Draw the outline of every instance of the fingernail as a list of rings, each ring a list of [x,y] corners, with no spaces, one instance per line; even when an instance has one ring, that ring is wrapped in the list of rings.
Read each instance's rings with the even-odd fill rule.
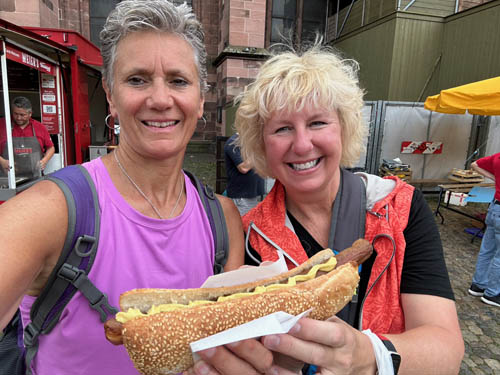
[[[301,325],[300,323],[296,323],[289,331],[288,333],[293,334],[294,334],[298,333],[301,329]]]
[[[279,373],[278,369],[274,366],[270,368],[266,373],[268,375],[278,375]]]
[[[201,375],[205,375],[209,373],[210,372],[210,368],[209,367],[206,363],[202,361],[197,361],[194,367],[197,374]],[[210,350],[209,348],[207,351]]]
[[[204,356],[208,358],[211,358],[215,354],[216,348],[211,348],[204,350],[200,352]]]
[[[280,339],[279,336],[275,335],[270,335],[265,338],[265,346],[271,349],[272,349],[276,348],[279,344],[280,343]]]
[[[233,342],[226,345],[230,347],[230,348],[234,348],[240,345],[240,341],[235,341],[237,342]]]

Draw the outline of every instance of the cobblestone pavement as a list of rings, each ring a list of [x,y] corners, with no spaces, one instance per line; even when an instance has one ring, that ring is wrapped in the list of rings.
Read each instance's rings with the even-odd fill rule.
[[[437,216],[436,221],[441,234],[447,265],[456,299],[458,313],[465,343],[465,355],[461,367],[460,375],[500,374],[500,308],[484,304],[479,298],[470,296],[467,291],[470,285],[481,240],[477,238],[471,243],[472,236],[464,231],[465,228],[482,226],[479,222],[448,210],[441,209],[445,219],[444,224],[441,224],[441,219]],[[194,173],[206,183],[215,186],[215,156],[208,154],[191,154],[186,156],[184,167]],[[471,214],[484,213],[488,207],[483,204],[471,204],[461,209]],[[435,196],[426,197],[430,206],[434,211],[437,201]]]
[[[478,227],[482,226],[480,222],[448,210],[440,209],[445,219],[444,224],[441,224],[441,220],[438,216],[436,220],[440,232],[451,282],[455,295],[458,313],[465,344],[465,355],[461,367],[460,375],[479,374],[500,374],[500,308],[484,304],[478,297],[471,296],[466,292],[470,285],[478,252],[480,247],[481,239],[477,238],[471,243],[472,236],[464,231],[465,228]],[[461,209],[473,215],[485,213],[487,208],[485,204],[471,204]],[[436,207],[437,199],[428,199],[431,209]]]

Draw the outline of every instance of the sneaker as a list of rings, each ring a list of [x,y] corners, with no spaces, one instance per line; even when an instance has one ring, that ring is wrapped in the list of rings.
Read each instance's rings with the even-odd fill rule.
[[[494,296],[492,297],[484,295],[481,298],[482,302],[483,302],[490,305],[500,307],[500,295]]]
[[[473,296],[478,297],[482,297],[484,294],[484,289],[479,288],[476,284],[471,284],[470,288],[468,289],[468,293]]]

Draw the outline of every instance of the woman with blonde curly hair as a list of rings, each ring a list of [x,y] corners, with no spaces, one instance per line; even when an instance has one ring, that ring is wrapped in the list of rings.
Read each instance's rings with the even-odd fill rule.
[[[333,52],[317,45],[302,54],[287,52],[271,58],[263,64],[256,79],[241,96],[236,119],[244,159],[252,163],[259,174],[277,179],[273,189],[259,205],[242,218],[247,235],[248,260],[277,261],[279,252],[285,253],[289,268],[302,263],[322,249],[330,248],[337,252],[347,248],[358,238],[363,237],[371,242],[375,252],[360,268],[360,284],[352,302],[336,315],[325,322],[303,318],[288,334],[266,336],[259,341],[249,340],[201,353],[203,361],[197,363],[194,370],[206,374],[262,373],[285,374],[302,372],[309,374],[398,374],[456,374],[459,370],[464,347],[439,235],[433,216],[421,193],[396,177],[383,178],[365,173],[351,173],[345,168],[354,166],[363,150],[366,128],[362,117],[363,93],[358,84],[356,62],[341,59]]]

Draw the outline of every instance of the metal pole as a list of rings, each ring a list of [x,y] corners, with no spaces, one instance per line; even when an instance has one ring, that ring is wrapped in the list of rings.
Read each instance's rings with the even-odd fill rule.
[[[456,0],[455,7],[455,13],[457,13],[459,8],[459,0]]]
[[[350,5],[348,10],[344,19],[340,30],[336,36],[336,40],[339,37],[343,30],[348,18],[349,18],[353,5],[355,1],[356,0],[352,0],[352,1]]]
[[[362,11],[361,26],[365,25],[364,24],[365,16],[366,0],[363,0]]]
[[[328,39],[328,33],[327,35],[328,29],[328,23],[329,5],[329,1],[326,1],[326,12],[325,19],[324,36],[324,41],[327,41]]]
[[[432,117],[433,111],[430,111],[428,124],[427,129],[426,140],[424,141],[429,141],[430,134],[430,130]],[[426,154],[423,154],[423,164],[422,168],[421,179],[424,179],[426,162],[427,156]]]
[[[2,40],[3,52],[1,58],[2,83],[3,87],[3,96],[5,115],[5,122],[7,142],[8,160],[10,165],[10,169],[8,175],[9,189],[15,189],[16,187],[15,177],[14,158],[12,139],[11,115],[10,108],[10,104],[8,82],[7,68],[6,47],[5,40]]]
[[[339,11],[339,5],[340,1],[338,0],[337,1],[337,9],[336,13],[335,28],[335,39],[337,38],[338,32],[338,27]]]
[[[414,4],[416,0],[412,0],[403,10],[403,11],[407,11],[407,9],[408,9]]]
[[[62,103],[63,93],[61,89],[61,67],[56,66],[56,74],[57,96],[58,114],[59,132],[58,136],[59,142],[59,147],[60,163],[59,167],[64,167],[66,158],[66,141],[64,123],[64,116]]]
[[[398,0],[397,11],[400,11],[401,7],[401,0]]]

